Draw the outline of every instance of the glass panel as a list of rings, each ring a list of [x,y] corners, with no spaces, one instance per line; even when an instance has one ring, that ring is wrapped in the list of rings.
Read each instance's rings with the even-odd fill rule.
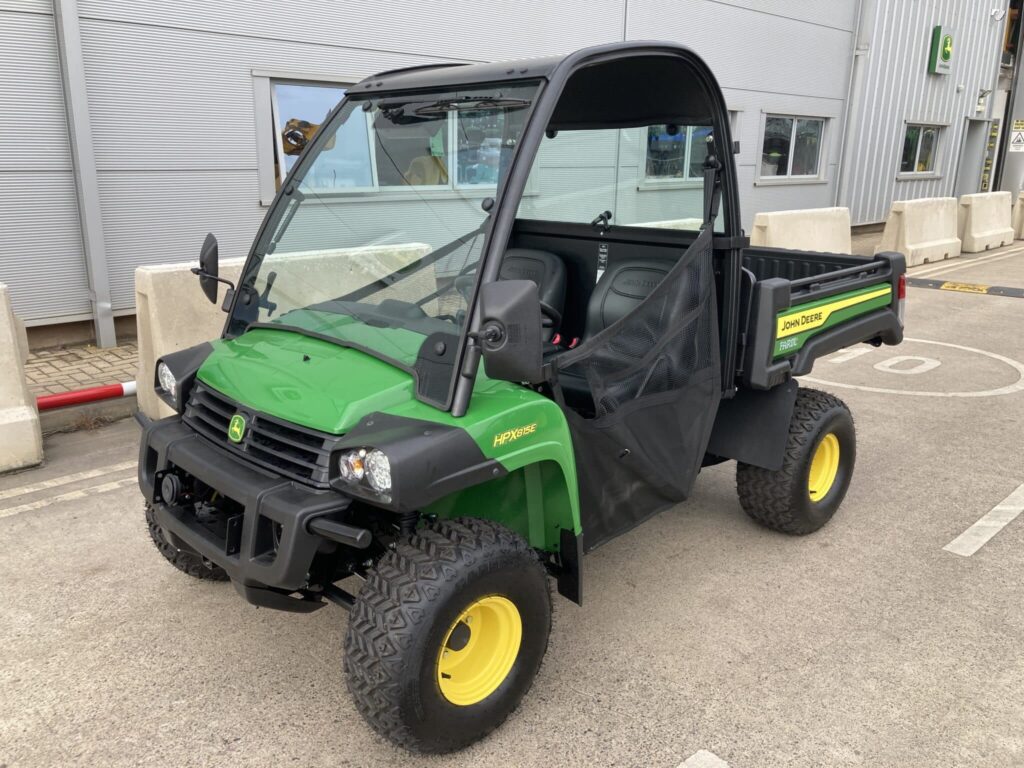
[[[793,125],[793,118],[768,116],[766,120],[765,132],[760,177],[784,176],[788,175],[790,148]]]
[[[499,175],[501,151],[505,113],[491,110],[459,113],[456,118],[456,183],[460,186],[473,186],[496,187]]]
[[[471,91],[439,91],[373,101],[353,100],[343,105],[295,171],[293,192],[278,199],[268,216],[265,231],[243,273],[228,331],[236,336],[256,321],[301,328],[365,348],[403,365],[412,365],[427,335],[439,333],[457,338],[464,332],[473,279],[484,240],[480,227],[487,217],[480,204],[480,195],[451,189],[442,197],[420,192],[404,178],[415,158],[425,158],[443,170],[448,143],[448,128],[464,108],[486,126],[503,125],[498,157],[489,161],[490,168],[504,169],[522,133],[526,114],[537,87],[536,83],[503,85],[499,91],[475,85]],[[493,155],[495,133],[489,129],[465,133],[459,149],[477,158]],[[373,186],[374,169],[390,174],[386,182],[405,186]]]
[[[652,159],[659,172],[673,174],[654,177],[666,180],[685,180],[689,165],[679,164],[681,141],[666,137],[688,135],[686,127],[681,126],[678,134],[668,134],[663,124],[638,128],[560,131],[553,139],[545,137],[534,161],[528,187],[537,193],[523,196],[517,214],[519,218],[590,224],[602,211],[612,211],[612,225],[698,230],[703,219],[703,200],[702,175],[698,175],[685,185],[671,184],[653,184],[637,189],[638,164],[646,162],[648,170],[652,168]],[[702,137],[694,140],[703,145],[711,130],[698,126],[692,133]],[[650,151],[652,140],[670,145],[671,152]],[[706,152],[694,146],[691,152]]]
[[[693,179],[703,179],[703,165],[708,152],[708,144],[709,140],[712,136],[712,128],[709,126],[693,126],[691,130],[690,147],[689,176]]]
[[[276,158],[277,175],[280,180],[291,170],[305,146],[310,142],[325,118],[345,94],[345,89],[338,86],[302,83],[275,82],[272,86],[276,103],[276,128],[280,135],[280,146],[283,151],[283,158]]]
[[[686,178],[685,158],[686,154],[687,126],[658,124],[647,127],[647,147],[646,176],[651,179]]]
[[[906,131],[901,159],[900,170],[901,173],[912,173],[915,169],[915,163],[920,135],[920,126],[912,125],[908,125]]]
[[[793,151],[792,176],[817,176],[819,172],[819,161],[823,130],[823,121],[818,119],[796,119],[796,133]]]
[[[383,104],[374,119],[375,158],[379,186],[447,186],[449,182],[448,114],[444,111],[424,113],[421,108]]]
[[[922,129],[917,166],[917,172],[930,172],[934,170],[934,156],[937,139],[938,128],[934,127],[926,127]]]

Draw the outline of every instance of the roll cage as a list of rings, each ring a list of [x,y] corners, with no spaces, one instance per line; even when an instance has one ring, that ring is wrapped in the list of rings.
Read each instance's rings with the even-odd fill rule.
[[[547,131],[629,127],[658,122],[677,122],[693,99],[698,98],[704,115],[711,118],[719,164],[715,182],[719,186],[724,228],[714,236],[716,271],[720,273],[720,344],[723,396],[730,397],[734,392],[739,315],[742,236],[731,133],[726,104],[715,77],[701,58],[687,47],[670,43],[633,41],[590,47],[565,56],[479,64],[436,64],[382,72],[355,84],[327,119],[325,125],[348,100],[409,95],[439,88],[540,79],[540,87],[529,110],[524,132],[499,183],[493,205],[483,226],[483,252],[469,303],[470,323],[461,335],[454,362],[455,384],[446,407],[457,418],[467,412],[482,352],[475,339],[481,325],[479,298],[481,284],[497,280],[502,258],[510,240],[517,213],[536,154]],[[694,82],[679,83],[676,91],[650,75],[663,66],[683,63]],[[291,180],[303,168],[305,156],[291,169],[272,205],[295,190]],[[267,216],[247,257],[251,260],[266,237]],[[328,139],[327,132],[320,132],[309,147]],[[608,92],[618,90],[618,98],[608,98]]]

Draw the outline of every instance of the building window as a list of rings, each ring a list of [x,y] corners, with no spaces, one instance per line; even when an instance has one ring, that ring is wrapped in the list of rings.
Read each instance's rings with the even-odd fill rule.
[[[821,156],[824,134],[825,118],[772,115],[766,116],[760,175],[761,179],[786,178],[816,178],[820,176]]]
[[[282,81],[271,81],[271,102],[273,113],[274,143],[274,163],[277,188],[294,165],[302,151],[311,140],[332,109],[339,103],[345,93],[345,88],[341,85],[306,82]]]
[[[900,174],[930,174],[935,172],[935,157],[938,141],[939,127],[916,124],[907,124],[901,157]]]
[[[699,180],[703,178],[703,165],[707,152],[707,144],[712,132],[711,126],[686,126],[667,124],[659,124],[647,127],[646,162],[645,181],[652,182]]]

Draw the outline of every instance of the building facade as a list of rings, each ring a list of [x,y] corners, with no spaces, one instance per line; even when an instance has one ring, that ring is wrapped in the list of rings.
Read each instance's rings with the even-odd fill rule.
[[[894,199],[957,194],[995,187],[1006,136],[1003,127],[1015,73],[1012,57],[1019,0],[565,0],[561,3],[379,0],[309,0],[297,8],[263,0],[134,4],[125,0],[0,0],[0,256],[0,281],[9,284],[16,312],[29,326],[92,320],[100,343],[113,343],[113,316],[134,314],[133,272],[136,266],[193,260],[207,231],[217,233],[223,258],[244,256],[284,173],[346,86],[378,71],[441,61],[474,62],[564,53],[580,47],[626,39],[667,39],[687,44],[707,60],[723,86],[739,148],[738,165],[745,224],[759,211],[848,205],[856,224],[883,221]],[[644,189],[685,184],[702,158],[700,131],[666,131],[637,136],[616,165],[617,184],[630,194],[636,220],[675,217],[644,208]],[[949,53],[936,73],[930,59],[936,26]]]

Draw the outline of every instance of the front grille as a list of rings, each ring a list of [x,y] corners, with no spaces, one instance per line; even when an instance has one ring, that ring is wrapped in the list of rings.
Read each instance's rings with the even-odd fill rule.
[[[184,421],[196,431],[216,444],[280,475],[321,488],[328,488],[328,469],[331,450],[339,438],[284,422],[269,416],[252,411],[197,381],[185,409]],[[229,422],[236,413],[241,413],[246,419],[246,429],[241,442],[235,443],[228,439]]]

